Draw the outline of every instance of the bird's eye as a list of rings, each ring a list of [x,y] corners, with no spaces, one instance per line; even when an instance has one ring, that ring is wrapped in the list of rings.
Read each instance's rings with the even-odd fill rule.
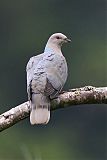
[[[60,39],[60,37],[58,36],[55,38]]]

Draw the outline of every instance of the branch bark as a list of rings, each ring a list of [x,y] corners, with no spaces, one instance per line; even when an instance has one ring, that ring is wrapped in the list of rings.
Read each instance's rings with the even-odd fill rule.
[[[81,88],[71,89],[67,92],[64,92],[60,94],[57,98],[51,101],[51,110],[57,110],[55,109],[65,108],[73,105],[90,104],[107,104],[107,87],[100,87],[98,88],[90,86],[88,86]],[[18,122],[24,119],[29,116],[30,108],[28,100],[27,102],[23,103],[0,115],[0,132],[12,126]]]

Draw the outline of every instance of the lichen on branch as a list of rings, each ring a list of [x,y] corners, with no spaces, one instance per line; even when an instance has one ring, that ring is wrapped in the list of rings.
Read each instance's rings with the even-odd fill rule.
[[[73,105],[88,104],[107,104],[107,87],[98,87],[98,88],[90,86],[85,86],[85,87],[73,89],[69,89],[69,91],[64,91],[56,98],[51,101],[51,110],[55,110],[57,109],[69,107]],[[29,116],[30,109],[29,102],[27,101],[15,107],[4,113],[0,115],[0,132],[12,126],[18,122],[24,119]]]

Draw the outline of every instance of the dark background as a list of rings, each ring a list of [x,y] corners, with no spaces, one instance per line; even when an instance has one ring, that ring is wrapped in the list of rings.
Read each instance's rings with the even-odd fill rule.
[[[70,37],[72,37],[72,44],[70,44],[63,46],[63,53],[67,60],[69,68],[69,74],[67,82],[64,89],[66,90],[70,88],[81,87],[86,85],[101,86],[107,86],[107,72],[106,33],[106,12],[107,8],[106,4],[106,0],[43,0],[0,0],[0,113],[1,113],[27,100],[26,85],[26,75],[25,68],[28,60],[32,56],[43,52],[47,40],[50,35],[56,32],[61,32]],[[52,112],[51,119],[48,125],[44,126],[31,126],[28,119],[24,120],[12,127],[0,133],[0,159],[3,160],[77,160],[106,160],[107,156],[106,154],[107,150],[107,105],[84,105],[82,106],[73,106],[66,109],[62,109],[54,112]]]

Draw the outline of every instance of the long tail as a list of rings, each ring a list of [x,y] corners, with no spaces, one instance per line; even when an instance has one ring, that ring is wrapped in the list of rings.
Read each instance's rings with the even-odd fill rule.
[[[47,124],[49,122],[50,116],[50,102],[47,97],[41,94],[33,94],[32,97],[32,101],[30,101],[31,108],[30,117],[30,122],[32,125],[37,124]]]

